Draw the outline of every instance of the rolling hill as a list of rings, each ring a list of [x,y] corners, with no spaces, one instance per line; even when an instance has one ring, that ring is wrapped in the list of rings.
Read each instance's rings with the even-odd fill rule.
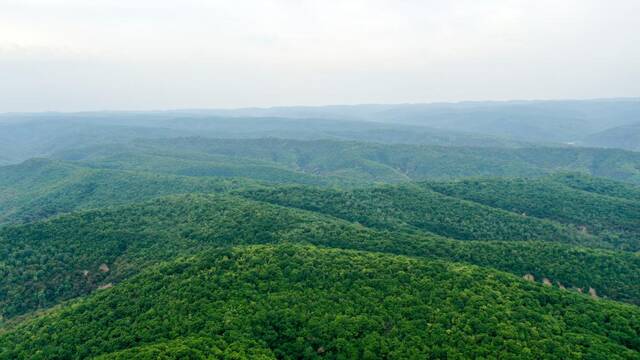
[[[0,228],[0,307],[3,317],[8,319],[87,294],[102,286],[120,282],[138,273],[150,265],[180,256],[196,254],[208,248],[244,244],[285,243],[302,243],[325,247],[363,250],[471,263],[511,272],[518,276],[530,274],[540,279],[547,278],[566,289],[593,288],[602,296],[640,304],[640,258],[634,254],[585,248],[548,241],[461,241],[425,234],[415,234],[399,231],[379,231],[317,213],[282,207],[232,196],[208,195],[181,195],[157,199],[139,204],[74,213],[35,223]]]
[[[66,162],[43,159],[33,159],[20,164],[0,168],[0,224],[4,223],[27,222],[77,210],[133,203],[169,194],[204,193],[226,192],[232,189],[247,189],[260,187],[258,183],[245,179],[234,179],[215,177],[191,177],[152,173],[86,168]]]
[[[626,121],[636,106],[623,101],[615,104],[533,103],[441,105],[374,106],[231,111],[227,114],[211,111],[53,114],[0,117],[0,148],[2,164],[37,155],[44,157],[0,167],[0,359],[140,359],[487,358],[640,359],[640,152],[536,144],[455,130],[478,113],[478,126],[510,124],[511,138],[524,129],[534,138],[548,137],[543,131],[557,131],[557,137],[590,131],[599,118],[612,115],[611,123]],[[563,124],[586,125],[580,130],[554,128],[545,113],[553,107]],[[497,121],[495,115],[524,110],[520,115]],[[452,120],[451,128],[424,128]],[[529,122],[537,114],[548,119],[540,123]],[[324,118],[305,117],[321,109]]]
[[[244,179],[209,176],[181,176],[159,173],[92,168],[83,167],[74,162],[43,160],[30,161],[20,165],[0,168],[0,174],[5,173],[4,183],[0,182],[0,197],[3,205],[0,209],[0,222],[11,223],[26,222],[76,210],[133,203],[170,194],[233,192],[242,197],[326,214],[352,222],[357,222],[376,229],[435,234],[462,240],[544,240],[599,247],[637,251],[639,230],[636,225],[640,206],[640,200],[633,200],[634,191],[640,192],[637,187],[576,174],[572,174],[530,179],[483,179],[441,182],[408,183],[401,185],[369,187],[357,189],[275,186]],[[588,182],[592,188],[615,190],[618,197],[576,188],[581,185],[577,181]],[[304,177],[293,180],[305,182]]]
[[[581,145],[597,147],[612,148],[620,148],[635,151],[640,151],[640,123],[633,124],[616,127],[592,134],[586,137],[579,142]]]
[[[212,138],[232,138],[245,139],[269,137],[308,140],[328,139],[341,140],[371,141],[385,143],[423,144],[449,146],[475,146],[512,147],[525,146],[524,142],[465,132],[441,130],[419,126],[385,124],[373,122],[323,119],[294,119],[270,117],[261,118],[212,116],[205,113],[173,111],[169,112],[120,112],[21,114],[0,114],[0,164],[16,163],[35,157],[47,157],[56,152],[94,145],[124,144],[136,139],[155,139],[197,136]]]
[[[216,250],[149,268],[136,277],[86,298],[25,321],[0,333],[0,357],[17,359],[38,357],[73,358],[97,357],[123,359],[152,357],[175,358],[202,358],[208,355],[223,358],[374,358],[457,357],[498,356],[506,358],[637,358],[640,348],[640,311],[637,307],[587,299],[578,295],[545,288],[503,273],[460,264],[420,260],[398,256],[287,245],[261,245]]]
[[[424,185],[445,195],[478,203],[541,219],[550,219],[564,224],[568,224],[586,234],[590,233],[601,237],[620,248],[626,248],[632,251],[640,251],[640,222],[640,202],[632,196],[637,193],[638,188],[627,186],[625,193],[613,194],[603,194],[575,188],[565,185],[569,181],[557,176],[543,179],[498,179],[464,180],[437,183],[433,182]],[[593,178],[592,182],[601,181]]]
[[[620,99],[510,101],[409,104],[382,104],[305,107],[280,107],[259,109],[213,110],[208,112],[220,116],[242,116],[267,117],[345,119],[365,121],[372,121],[396,125],[417,125],[450,131],[458,131],[540,143],[561,143],[574,142],[590,135],[612,128],[637,123],[640,118],[640,98],[622,98]]]
[[[578,171],[595,176],[636,183],[640,183],[640,153],[609,149],[535,147],[511,149],[503,148],[442,147],[438,146],[398,145],[323,140],[313,141],[303,141],[279,139],[228,139],[178,138],[162,140],[140,140],[124,146],[100,146],[78,149],[57,153],[56,159],[74,161],[90,167],[118,169],[141,170],[186,175],[248,176],[278,182],[291,182],[293,178],[306,175],[309,183],[332,183],[340,185],[358,184],[363,185],[379,182],[396,182],[432,179],[448,179],[472,176],[539,176],[562,171]],[[227,172],[228,168],[235,169],[239,166],[245,171]]]

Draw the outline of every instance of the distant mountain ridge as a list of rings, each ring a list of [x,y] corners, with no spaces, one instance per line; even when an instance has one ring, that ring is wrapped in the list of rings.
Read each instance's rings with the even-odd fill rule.
[[[613,139],[598,141],[598,134],[610,130],[615,133],[615,128],[629,126],[640,122],[640,98],[623,99],[438,103],[428,104],[366,105],[339,105],[333,106],[254,108],[224,110],[116,111],[65,113],[0,113],[0,163],[14,163],[38,156],[48,156],[55,150],[91,144],[118,143],[136,138],[170,138],[182,136],[201,136],[215,138],[252,138],[273,137],[289,139],[314,140],[324,139],[451,146],[520,147],[534,144],[547,146],[578,145],[621,148],[635,150],[634,138],[627,140],[617,135]]]
[[[448,103],[345,105],[327,106],[256,108],[229,110],[210,110],[214,114],[232,116],[266,116],[308,118],[344,119],[381,122],[385,123],[418,125],[453,131],[462,131],[534,142],[561,143],[576,142],[587,136],[611,128],[631,124],[640,121],[640,98],[621,98],[617,99],[563,100],[499,101],[487,101]]]
[[[371,122],[323,119],[298,119],[265,117],[261,118],[247,117],[242,118],[230,117],[189,115],[177,112],[159,115],[151,114],[124,113],[113,115],[108,113],[76,114],[40,114],[16,115],[14,122],[0,122],[0,165],[20,162],[33,157],[47,157],[59,151],[99,144],[122,144],[137,139],[157,139],[195,136],[213,138],[261,138],[270,137],[286,139],[311,140],[329,139],[338,140],[348,140],[387,143],[423,144],[449,146],[476,146],[509,147],[531,146],[525,142],[505,139],[493,136],[429,128],[413,125],[396,125]]]
[[[640,122],[634,124],[611,128],[588,136],[579,143],[583,145],[596,147],[615,148],[620,148],[635,151],[640,151]]]

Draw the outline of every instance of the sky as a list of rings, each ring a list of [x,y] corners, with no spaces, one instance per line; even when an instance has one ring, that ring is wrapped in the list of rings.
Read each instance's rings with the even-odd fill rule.
[[[230,0],[0,0],[0,112],[33,111],[134,110],[374,103],[404,103],[479,100],[538,99],[573,99],[640,96],[640,0],[451,0]]]

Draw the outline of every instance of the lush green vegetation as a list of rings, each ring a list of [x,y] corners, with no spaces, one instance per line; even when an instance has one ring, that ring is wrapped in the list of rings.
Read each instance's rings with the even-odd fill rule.
[[[521,215],[446,196],[432,191],[414,186],[384,187],[360,189],[350,191],[288,187],[260,189],[252,191],[242,191],[241,195],[253,199],[327,214],[378,229],[426,232],[463,240],[541,240],[596,245],[601,243],[596,239],[555,223]]]
[[[486,136],[380,124],[318,120],[240,118],[211,121],[206,112],[177,119],[171,112],[154,114],[114,114],[111,120],[96,114],[76,114],[75,122],[16,121],[17,126],[3,124],[1,163],[13,162],[26,154],[55,155],[0,168],[0,359],[57,359],[80,358],[114,359],[431,358],[640,358],[640,187],[640,154],[626,151],[564,147],[542,147]],[[255,137],[290,134],[306,141]],[[379,139],[380,143],[360,143],[335,139]],[[85,115],[94,122],[81,123]]]
[[[150,203],[112,210],[87,212],[29,225],[6,227],[0,230],[0,258],[2,315],[11,316],[54,304],[62,300],[86,293],[101,285],[120,280],[159,260],[171,258],[181,253],[197,251],[207,244],[216,245],[251,242],[256,243],[272,241],[276,229],[282,231],[303,221],[285,209],[259,207],[241,199],[187,196],[158,200]],[[108,271],[100,270],[102,263],[108,267]],[[313,216],[305,221],[314,221]]]
[[[545,277],[568,288],[594,288],[602,296],[640,304],[640,257],[630,254],[583,249],[560,244],[519,241],[461,241],[396,232],[381,232],[313,213],[254,202],[237,197],[188,195],[160,199],[138,205],[78,213],[32,224],[6,227],[0,231],[0,308],[4,317],[9,318],[88,293],[101,286],[121,281],[156,262],[171,259],[181,254],[192,254],[209,247],[243,244],[293,242],[314,244],[318,246],[365,250],[468,262],[511,272],[519,276],[532,273],[540,281]],[[109,270],[101,269],[104,263]]]
[[[584,233],[593,233],[617,248],[634,251],[640,251],[640,201],[634,199],[634,195],[638,193],[638,188],[620,185],[616,187],[598,186],[599,182],[593,181],[588,184],[576,181],[576,179],[585,179],[568,176],[539,179],[489,179],[465,180],[442,183],[424,183],[425,187],[435,190],[443,194],[534,217],[553,220],[570,225]]]
[[[139,202],[156,197],[172,194],[225,192],[234,189],[243,189],[258,188],[260,184],[246,179],[232,179],[213,177],[189,177],[164,174],[84,168],[64,162],[37,159],[18,165],[0,168],[0,175],[5,175],[0,182],[0,222],[23,222],[36,220],[71,211]]]
[[[485,148],[379,144],[324,140],[304,141],[277,139],[227,139],[179,138],[175,139],[143,140],[130,143],[126,146],[101,146],[64,151],[56,155],[59,159],[72,160],[91,166],[135,170],[157,171],[185,175],[207,175],[255,176],[265,180],[292,182],[276,174],[270,174],[269,168],[288,171],[314,177],[315,184],[321,181],[337,184],[369,184],[373,182],[395,182],[432,179],[448,179],[469,176],[539,176],[559,171],[571,170],[602,177],[631,182],[640,183],[640,154],[628,151],[599,149],[535,147],[523,148]],[[244,173],[228,173],[229,169],[239,165],[260,166],[255,171]]]
[[[158,355],[197,357],[205,354],[259,356],[266,358],[461,358],[498,356],[502,358],[637,358],[640,351],[640,310],[636,307],[606,302],[597,302],[569,293],[541,287],[502,273],[465,265],[417,260],[405,257],[287,245],[283,246],[258,246],[216,250],[149,269],[128,281],[78,302],[8,329],[0,337],[0,358],[83,358],[111,354],[116,358],[131,358]]]
[[[627,184],[603,178],[598,178],[587,176],[583,174],[573,173],[563,174],[562,173],[551,176],[554,182],[563,184],[572,188],[586,191],[592,193],[630,200],[640,201],[640,187]]]
[[[458,239],[475,240],[551,240],[590,246],[613,247],[633,250],[637,248],[637,222],[639,203],[633,197],[638,188],[620,183],[578,175],[556,176],[539,179],[516,179],[512,180],[486,179],[451,183],[433,182],[415,185],[378,187],[350,190],[326,189],[302,187],[268,187],[252,181],[205,176],[178,176],[166,174],[87,168],[64,162],[54,162],[42,159],[0,169],[7,175],[0,184],[0,221],[9,222],[29,221],[76,210],[131,203],[169,194],[225,192],[234,190],[242,196],[262,201],[320,212],[376,228],[433,233]],[[478,185],[488,194],[482,197]],[[468,193],[455,192],[459,189]]]

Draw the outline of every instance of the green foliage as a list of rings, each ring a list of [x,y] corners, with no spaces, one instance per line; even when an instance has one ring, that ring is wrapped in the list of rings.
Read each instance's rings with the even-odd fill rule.
[[[301,141],[274,139],[217,140],[198,138],[139,140],[70,150],[61,144],[57,160],[34,159],[19,165],[0,168],[0,223],[14,223],[0,227],[0,359],[29,358],[169,359],[380,358],[639,358],[640,255],[632,252],[640,250],[640,190],[635,186],[586,175],[590,174],[638,183],[640,156],[624,151],[571,148],[456,148],[329,141]],[[510,177],[501,178],[450,180],[485,175]]]
[[[311,223],[289,234],[291,241],[306,242],[321,246],[381,252],[469,263],[501,270],[520,276],[533,275],[538,283],[542,283],[545,278],[549,279],[552,287],[574,291],[586,291],[593,287],[599,295],[640,305],[640,256],[632,253],[585,248],[550,242],[524,241],[461,241],[442,238],[419,236],[395,232],[379,232],[357,226],[322,223],[322,227]]]
[[[0,228],[0,309],[5,317],[20,314],[89,292],[98,286],[118,281],[157,261],[173,258],[178,254],[195,252],[207,245],[220,245],[236,243],[257,243],[273,241],[275,230],[283,230],[304,221],[318,221],[318,217],[297,215],[285,209],[259,207],[241,199],[229,198],[187,196],[179,198],[170,198],[114,210],[86,212],[28,225]],[[104,263],[111,269],[106,273],[98,268]]]
[[[166,360],[186,360],[217,359],[228,360],[249,359],[264,360],[275,359],[273,352],[269,349],[263,348],[261,344],[256,341],[240,338],[231,343],[226,342],[223,337],[214,338],[210,336],[194,337],[183,338],[144,345],[100,356],[93,358],[97,360],[155,360],[159,359]]]
[[[378,229],[431,233],[462,240],[538,240],[553,241],[586,245],[601,245],[599,241],[591,236],[580,234],[577,230],[566,227],[556,223],[522,215],[443,195],[425,188],[414,186],[386,186],[347,191],[293,187],[270,188],[242,191],[240,195],[256,200],[287,206],[320,212]]]
[[[9,318],[89,293],[100,286],[121,281],[137,273],[149,265],[184,254],[194,254],[206,248],[226,245],[288,242],[313,244],[321,246],[374,251],[468,262],[508,271],[520,276],[528,273],[558,281],[567,287],[596,288],[600,295],[640,304],[640,258],[631,254],[589,250],[551,243],[516,241],[493,242],[487,241],[459,241],[400,232],[377,231],[309,212],[280,207],[229,196],[204,196],[188,195],[158,199],[147,203],[111,209],[83,212],[32,224],[0,228],[0,307],[2,316]],[[100,271],[101,264],[108,265],[109,271]]]
[[[494,207],[543,219],[551,219],[571,226],[585,233],[593,233],[620,250],[640,251],[640,201],[633,198],[638,192],[637,188],[620,184],[614,185],[609,182],[594,179],[587,183],[587,178],[571,176],[563,177],[556,177],[536,179],[490,179],[464,180],[442,183],[430,182],[422,185],[446,195],[475,202]]]
[[[637,358],[640,350],[640,310],[636,307],[592,300],[527,283],[512,276],[471,266],[420,260],[397,256],[286,245],[282,246],[256,246],[216,250],[148,269],[135,278],[41,317],[21,323],[0,335],[0,359],[84,358],[112,354],[117,358],[143,358],[163,354],[173,357],[199,358],[206,353],[219,354],[236,345],[238,356],[258,355],[264,358],[456,358],[489,357],[530,359],[551,358]]]
[[[61,159],[72,160],[95,167],[153,171],[177,174],[235,174],[232,176],[254,176],[258,179],[281,182],[296,174],[308,183],[345,185],[370,184],[374,182],[399,182],[412,180],[449,179],[470,176],[537,176],[568,170],[624,181],[640,183],[640,154],[628,151],[600,149],[536,147],[522,148],[483,148],[364,143],[326,140],[304,141],[277,139],[228,139],[179,138],[175,139],[141,140],[123,146],[99,146],[62,152],[56,155]],[[286,170],[294,173],[288,177],[278,173],[271,174],[269,169],[280,172]],[[228,169],[246,166],[250,168],[235,173]],[[258,165],[254,172],[249,169]]]
[[[637,201],[640,201],[640,187],[627,184],[603,178],[596,178],[577,173],[571,173],[563,174],[561,173],[550,177],[553,181],[570,187],[575,189],[582,190],[592,193],[619,198]]]
[[[0,183],[0,222],[27,222],[45,218],[58,214],[78,210],[133,203],[171,194],[224,192],[234,189],[258,188],[260,184],[246,179],[231,179],[212,177],[191,177],[149,173],[85,168],[72,165],[66,162],[57,162],[43,159],[39,159],[0,169]]]

